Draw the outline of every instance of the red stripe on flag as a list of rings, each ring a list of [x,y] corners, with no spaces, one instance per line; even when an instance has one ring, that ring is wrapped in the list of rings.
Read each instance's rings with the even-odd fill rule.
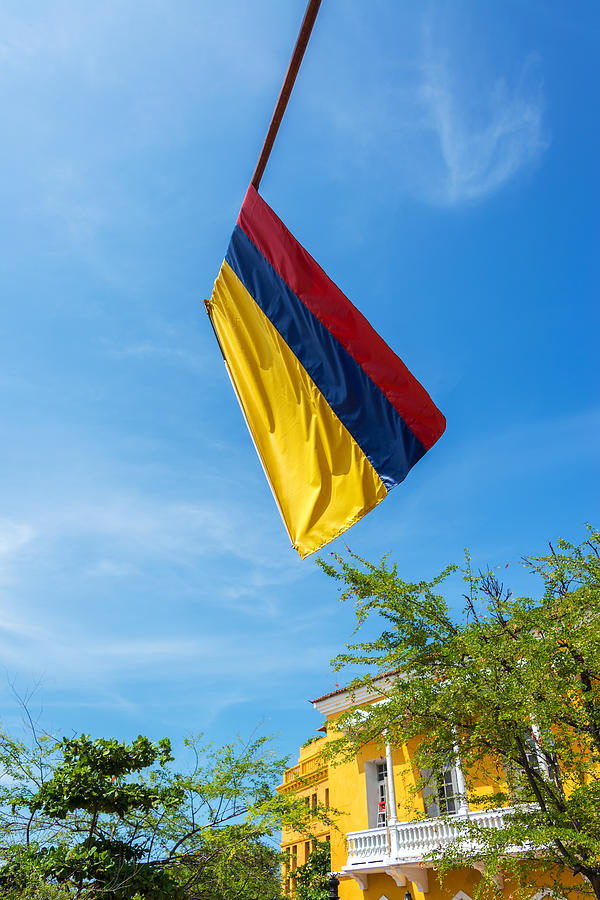
[[[392,404],[425,448],[429,449],[444,432],[446,421],[431,399],[428,393],[364,317],[295,238],[251,184],[238,217],[238,224],[294,293],[353,357]]]

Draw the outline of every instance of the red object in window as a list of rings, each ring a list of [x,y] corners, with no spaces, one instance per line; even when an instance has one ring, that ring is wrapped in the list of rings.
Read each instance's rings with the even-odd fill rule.
[[[386,801],[384,800],[380,801],[379,800],[378,807],[379,811],[385,811],[386,805]]]

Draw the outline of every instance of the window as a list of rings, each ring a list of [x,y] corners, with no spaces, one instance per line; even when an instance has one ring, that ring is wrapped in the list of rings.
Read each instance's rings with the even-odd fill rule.
[[[563,789],[554,751],[554,747],[551,735],[544,736],[544,744],[546,751],[546,755],[542,752],[539,733],[535,725],[522,730],[521,738],[526,761],[534,779],[551,781],[562,793]],[[520,802],[535,800],[528,775],[525,771],[518,746],[513,749],[515,759],[506,758],[505,763],[505,769],[510,794],[513,800]]]
[[[315,792],[312,796],[312,808],[315,809],[316,809],[317,805],[317,795]]]
[[[540,774],[541,766],[541,756],[536,741],[532,732],[527,729],[524,733],[524,746],[526,759],[529,766]]]
[[[365,779],[368,820],[368,828],[385,827],[387,820],[388,791],[387,778],[387,769],[385,760],[376,759],[365,762]]]
[[[308,860],[311,852],[311,843],[310,841],[306,841],[304,847],[304,860],[305,864]]]
[[[306,809],[309,809],[310,807],[310,798],[308,795],[304,797]]]
[[[385,763],[377,763],[376,767],[377,779],[377,827],[385,826],[387,821],[387,768]]]
[[[329,788],[326,788],[325,791],[325,806],[328,807],[329,807]]]
[[[438,780],[438,792],[440,811],[444,814],[456,814],[459,810],[458,791],[456,783],[456,776],[455,767],[447,769]]]
[[[285,887],[285,892],[289,895],[290,887],[290,847],[287,847],[284,852],[285,854],[284,862],[282,868],[282,876],[284,881]]]
[[[440,815],[453,815],[460,812],[460,800],[456,768],[455,766],[448,766],[437,779],[433,777],[431,770],[427,770],[422,773],[423,783],[423,797],[426,814],[431,817],[436,817]]]

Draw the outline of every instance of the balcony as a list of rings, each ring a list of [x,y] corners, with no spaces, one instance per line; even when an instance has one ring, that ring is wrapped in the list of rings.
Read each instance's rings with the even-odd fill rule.
[[[320,751],[304,759],[297,765],[286,770],[284,774],[284,782],[276,789],[281,793],[295,792],[305,787],[309,787],[327,779],[328,773],[328,766],[321,756]]]
[[[362,890],[366,890],[369,873],[384,872],[394,878],[398,886],[403,886],[407,880],[412,881],[425,893],[428,889],[427,866],[432,867],[429,858],[432,853],[446,847],[461,834],[458,823],[468,821],[490,828],[503,828],[506,814],[512,812],[511,808],[483,811],[475,811],[444,820],[437,818],[408,822],[400,822],[383,827],[348,833],[348,860],[342,871],[356,880]]]

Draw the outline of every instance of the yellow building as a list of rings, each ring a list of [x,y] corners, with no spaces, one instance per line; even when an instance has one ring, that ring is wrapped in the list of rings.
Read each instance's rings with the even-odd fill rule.
[[[442,884],[428,854],[442,848],[458,835],[451,816],[479,821],[489,827],[502,828],[506,809],[478,809],[477,798],[497,791],[501,786],[493,766],[478,777],[475,794],[471,790],[469,803],[465,802],[466,786],[460,765],[450,767],[435,793],[416,789],[423,777],[412,761],[412,746],[392,747],[384,741],[367,745],[350,761],[328,765],[321,753],[326,744],[336,734],[335,723],[341,712],[373,702],[375,697],[364,688],[351,692],[343,688],[313,700],[313,705],[326,719],[322,737],[301,748],[298,764],[286,772],[280,791],[295,791],[304,796],[307,805],[326,804],[341,812],[336,829],[315,831],[313,840],[307,840],[305,835],[288,830],[282,832],[282,848],[286,859],[282,872],[286,893],[292,898],[295,890],[295,869],[307,861],[314,840],[328,840],[331,844],[331,867],[340,880],[339,900],[408,900],[407,891],[413,900],[471,900],[482,877],[483,863],[446,873]],[[512,895],[510,880],[499,874],[495,882],[500,895],[508,900]],[[532,900],[540,900],[552,892],[540,877],[538,886],[531,894]],[[440,819],[440,805],[446,815]]]
[[[283,784],[278,788],[279,792],[285,793],[291,791],[304,796],[306,805],[315,808],[318,804],[329,807],[329,780],[328,765],[323,761],[321,753],[327,738],[323,737],[312,741],[300,749],[298,764],[286,771]],[[307,840],[305,835],[288,829],[282,832],[282,850],[285,856],[285,862],[282,868],[282,876],[287,895],[293,896],[295,888],[295,869],[306,862],[316,841],[330,841],[330,831],[328,825],[315,828],[311,839]],[[326,733],[325,725],[320,730]]]

